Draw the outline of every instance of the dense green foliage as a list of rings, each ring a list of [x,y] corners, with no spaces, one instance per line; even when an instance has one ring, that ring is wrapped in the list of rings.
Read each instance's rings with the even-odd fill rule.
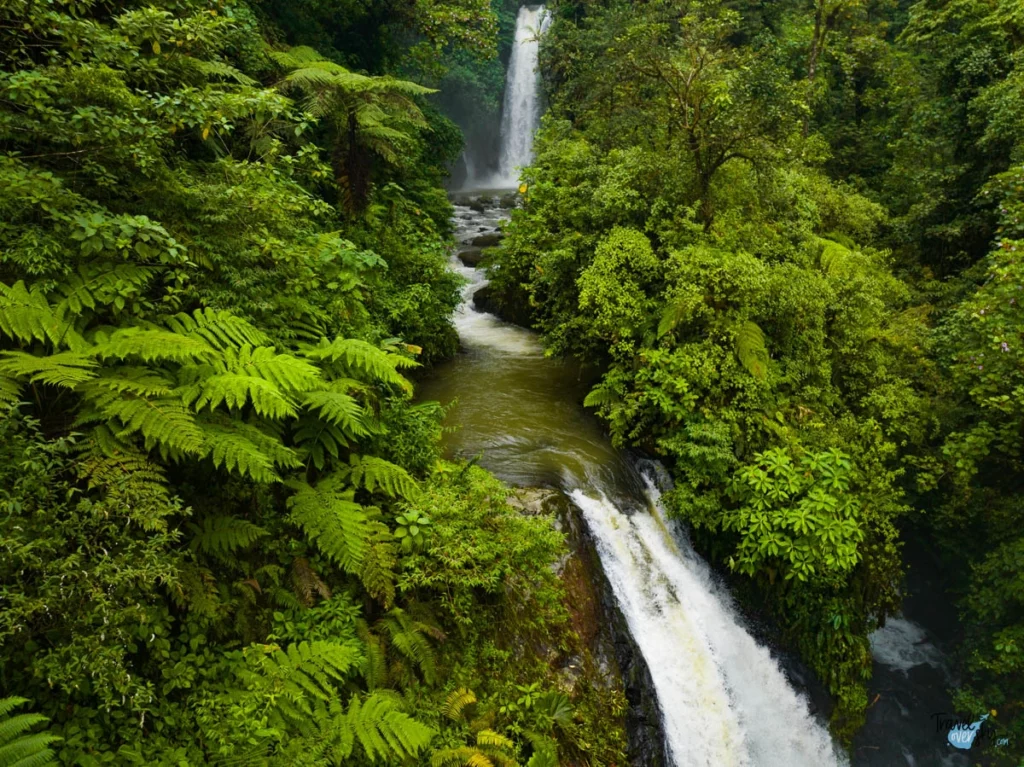
[[[459,282],[446,268],[451,210],[440,184],[460,137],[425,97],[432,90],[388,71],[417,74],[462,50],[486,57],[495,51],[493,14],[471,2],[429,3],[391,18],[388,33],[343,52],[365,23],[365,14],[324,26],[331,3],[114,2],[102,0],[44,3],[14,1],[0,12],[0,691],[0,764],[138,764],[557,764],[560,758],[607,765],[622,760],[621,699],[612,687],[576,685],[557,671],[564,658],[586,653],[569,622],[565,592],[552,567],[566,549],[547,517],[524,518],[505,503],[506,488],[480,469],[439,462],[440,407],[411,404],[410,370],[452,353]]]
[[[605,373],[588,397],[619,445],[635,445],[662,457],[675,475],[670,510],[693,526],[696,540],[751,598],[768,605],[780,626],[836,696],[833,729],[848,738],[862,721],[871,666],[867,635],[900,607],[902,534],[920,536],[942,551],[958,579],[965,632],[958,706],[974,715],[994,708],[993,756],[1012,765],[1024,752],[1024,565],[1021,530],[1021,268],[1024,96],[1024,7],[1017,1],[931,0],[903,4],[842,0],[776,3],[666,0],[645,3],[560,1],[541,52],[551,108],[538,138],[524,206],[515,212],[491,275],[498,306],[527,305],[552,354],[569,354],[600,363]]]

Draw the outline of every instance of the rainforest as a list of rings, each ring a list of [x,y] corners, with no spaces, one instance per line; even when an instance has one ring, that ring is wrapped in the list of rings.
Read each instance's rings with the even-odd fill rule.
[[[1024,15],[1021,0],[550,0],[544,7],[511,0],[0,0],[0,765],[572,767],[1020,767],[1024,762]]]

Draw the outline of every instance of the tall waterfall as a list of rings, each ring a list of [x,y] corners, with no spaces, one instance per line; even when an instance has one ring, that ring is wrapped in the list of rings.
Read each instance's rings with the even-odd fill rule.
[[[476,178],[470,169],[468,185],[476,187],[509,188],[517,186],[519,169],[532,161],[533,136],[539,124],[540,115],[538,59],[539,41],[549,23],[549,17],[543,5],[522,6],[518,13],[513,46],[507,71],[500,134],[500,152],[497,172],[486,179]]]

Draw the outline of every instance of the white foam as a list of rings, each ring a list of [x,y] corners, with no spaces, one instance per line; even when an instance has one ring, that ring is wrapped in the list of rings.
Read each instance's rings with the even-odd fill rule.
[[[847,759],[836,749],[825,727],[810,714],[806,700],[793,689],[776,661],[745,629],[726,592],[717,585],[708,567],[664,518],[657,491],[649,484],[650,513],[623,514],[604,494],[574,490],[572,494],[596,540],[599,557],[625,618],[651,672],[661,711],[670,758],[677,767],[823,767],[845,764]]]

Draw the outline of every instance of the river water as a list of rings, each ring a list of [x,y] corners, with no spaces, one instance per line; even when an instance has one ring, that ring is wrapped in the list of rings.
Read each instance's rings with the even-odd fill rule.
[[[791,684],[771,652],[752,638],[726,590],[691,546],[683,529],[665,519],[659,499],[665,479],[656,464],[634,460],[612,447],[596,421],[579,406],[588,384],[575,365],[546,358],[536,335],[474,309],[471,296],[486,283],[482,272],[453,259],[452,268],[466,278],[464,302],[454,318],[464,350],[452,360],[436,368],[420,387],[419,398],[454,404],[448,418],[447,452],[454,457],[479,457],[479,463],[513,485],[558,487],[578,507],[596,545],[599,560],[630,631],[650,669],[659,705],[669,760],[679,767],[827,767],[846,763],[819,718],[811,715],[806,697]],[[503,212],[494,208],[482,213],[460,205],[456,210],[457,237],[464,243],[496,226]]]

